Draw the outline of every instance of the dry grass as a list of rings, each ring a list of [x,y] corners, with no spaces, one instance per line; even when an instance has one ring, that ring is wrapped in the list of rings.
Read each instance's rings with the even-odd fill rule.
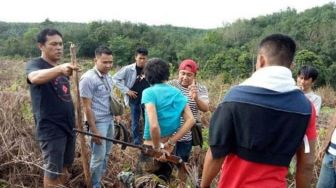
[[[318,88],[316,91],[317,94],[321,96],[323,105],[326,106],[331,107],[335,107],[336,105],[336,93],[334,89],[329,86],[325,86]]]
[[[0,97],[0,188],[7,187],[42,187],[43,169],[43,163],[38,144],[35,140],[35,126],[32,120],[30,98],[28,94],[27,87],[24,83],[23,71],[18,71],[18,69],[23,70],[24,63],[20,62],[15,64],[8,62],[0,62],[0,66],[1,70],[6,70],[0,72],[0,89],[1,87]],[[131,148],[122,151],[119,146],[114,145],[108,164],[108,169],[104,178],[103,183],[105,187],[122,187],[117,178],[117,174],[122,171],[129,171],[134,170],[137,159],[138,151]],[[223,83],[223,78],[219,76],[214,79],[201,81],[208,87],[211,101],[210,107],[212,112],[216,107],[221,100],[230,86]],[[192,154],[190,161],[190,175],[187,184],[191,185],[198,181],[202,171],[205,149],[196,149]],[[70,172],[72,174],[68,183],[68,187],[83,187],[83,172],[77,147],[75,161]],[[328,126],[327,121],[334,110],[324,108],[321,113],[318,121],[319,129],[319,136],[318,149],[320,149],[320,142],[324,137],[325,128]],[[329,87],[318,88],[317,93],[323,97],[323,106],[334,107],[336,103],[335,92]],[[208,126],[211,112],[202,114],[202,121],[204,126]],[[317,161],[314,171],[314,182],[316,182],[318,175],[321,161]],[[129,128],[129,114],[125,114],[124,119]],[[289,179],[289,187],[294,187],[292,175]],[[170,187],[176,187],[176,181],[172,181]],[[15,79],[21,79],[20,83]],[[15,83],[15,88],[12,87]]]
[[[43,167],[43,163],[40,150],[34,136],[35,130],[31,117],[30,117],[25,114],[28,105],[30,110],[30,100],[27,94],[20,94],[12,92],[0,92],[0,97],[2,105],[0,107],[0,173],[0,187],[42,187]],[[121,150],[120,147],[115,145],[113,148],[113,155],[110,157],[108,170],[103,182],[106,187],[120,187],[116,178],[116,175],[123,170],[129,170],[135,165],[137,157],[137,152],[128,147],[126,150]],[[81,187],[83,184],[83,177],[81,164],[78,150],[80,149],[76,148],[76,156],[74,164],[70,171],[72,175],[69,182],[69,187]]]
[[[28,187],[32,185],[39,185],[41,174],[33,172],[42,166],[41,157],[37,148],[37,144],[34,140],[33,131],[30,120],[25,118],[25,115],[19,113],[24,110],[28,100],[27,95],[7,92],[1,92],[0,96],[2,104],[0,108],[0,159],[0,179],[5,180],[6,184],[11,185],[11,187]],[[2,186],[5,185],[3,180]]]
[[[0,187],[42,187],[43,169],[43,162],[38,144],[35,140],[35,127],[30,117],[25,114],[27,106],[30,107],[30,100],[28,94],[20,94],[13,92],[0,92],[0,98],[3,105],[0,106],[0,159]],[[108,163],[108,169],[104,178],[102,181],[105,187],[120,187],[122,186],[117,179],[117,174],[122,171],[130,171],[134,170],[137,162],[137,157],[139,153],[138,149],[126,148],[126,150],[121,150],[119,145],[114,145]],[[67,186],[71,187],[83,187],[84,178],[80,159],[79,148],[76,148],[76,156],[74,164],[70,170],[71,176]],[[199,160],[200,154],[194,155],[192,161],[197,161],[192,165],[193,169],[197,171],[196,176],[200,170],[196,164],[202,164],[203,160]],[[90,140],[86,138],[88,142]]]

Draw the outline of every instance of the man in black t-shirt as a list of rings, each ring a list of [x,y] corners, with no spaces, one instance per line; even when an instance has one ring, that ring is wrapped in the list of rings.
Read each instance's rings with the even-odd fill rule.
[[[70,76],[73,70],[79,69],[69,63],[59,64],[63,54],[63,41],[61,33],[53,29],[43,29],[37,36],[38,47],[41,51],[41,57],[32,60],[27,63],[26,68],[27,81],[30,87],[30,91],[32,99],[33,112],[37,130],[36,135],[41,148],[44,161],[44,187],[54,187],[58,185],[64,185],[68,167],[73,163],[75,147],[75,137],[72,132],[75,122],[74,108],[70,92],[70,86],[68,76]]]
[[[118,71],[113,77],[113,81],[118,89],[124,94],[125,98],[125,104],[129,104],[131,112],[131,124],[133,143],[138,145],[142,143],[142,136],[140,132],[141,128],[139,122],[141,114],[143,115],[144,109],[141,104],[142,91],[148,87],[149,87],[149,84],[145,78],[143,72],[144,67],[147,62],[148,57],[148,49],[141,47],[136,50],[135,57],[135,63],[125,66]]]
[[[136,66],[136,79],[134,84],[131,89],[131,90],[136,92],[137,93],[137,97],[133,98],[130,98],[130,101],[129,101],[131,104],[140,105],[142,96],[142,91],[150,86],[148,82],[145,78],[143,71],[143,67],[140,67]]]

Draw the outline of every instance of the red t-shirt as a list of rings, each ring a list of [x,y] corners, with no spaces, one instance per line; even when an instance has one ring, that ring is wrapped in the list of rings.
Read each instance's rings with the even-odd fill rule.
[[[286,178],[288,171],[288,167],[277,166],[259,163],[252,162],[245,160],[234,154],[228,154],[225,159],[222,166],[221,175],[220,179],[218,183],[218,188],[271,188],[286,188],[287,186]],[[316,121],[316,113],[314,108],[312,108],[312,113],[311,117],[306,133],[308,140],[316,140],[317,137],[315,121]]]

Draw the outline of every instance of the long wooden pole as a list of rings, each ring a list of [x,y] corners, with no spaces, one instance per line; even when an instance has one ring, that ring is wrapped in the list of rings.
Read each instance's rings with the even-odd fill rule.
[[[81,107],[79,91],[79,80],[78,71],[73,71],[73,83],[74,93],[75,97],[74,100],[76,112],[76,128],[80,130],[83,130],[83,123]],[[87,147],[86,147],[84,135],[80,134],[79,133],[78,137],[80,145],[80,149],[82,165],[83,166],[84,176],[87,188],[92,188],[91,176],[90,175],[89,166]],[[72,43],[71,42],[70,49],[71,59],[71,63],[76,66],[78,64],[76,56],[76,46]]]

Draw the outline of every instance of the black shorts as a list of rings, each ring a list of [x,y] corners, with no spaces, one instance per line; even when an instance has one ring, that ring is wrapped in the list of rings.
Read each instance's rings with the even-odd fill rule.
[[[74,160],[75,148],[76,137],[65,136],[63,137],[57,138],[49,140],[46,140],[40,141],[40,147],[42,151],[42,154],[44,162],[44,176],[45,176],[51,179],[54,179],[60,176],[62,172],[64,167],[70,167]]]

